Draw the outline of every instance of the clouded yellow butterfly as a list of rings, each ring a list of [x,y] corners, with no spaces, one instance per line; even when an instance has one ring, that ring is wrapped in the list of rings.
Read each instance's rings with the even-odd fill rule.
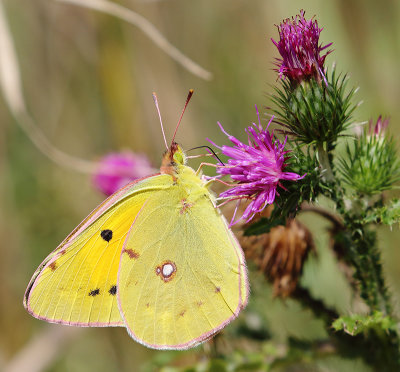
[[[243,252],[221,213],[216,207],[214,197],[208,190],[208,186],[194,170],[186,165],[186,155],[173,140],[163,159],[160,173],[131,183],[113,194],[95,209],[44,261],[36,271],[27,288],[24,299],[24,306],[34,317],[54,323],[81,326],[125,326],[133,339],[149,347],[159,349],[186,349],[205,341],[235,318],[247,302],[248,284]],[[185,109],[191,95],[191,91],[186,102]]]

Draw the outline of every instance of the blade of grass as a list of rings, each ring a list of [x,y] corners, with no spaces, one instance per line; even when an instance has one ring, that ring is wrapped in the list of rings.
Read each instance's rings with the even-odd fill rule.
[[[151,39],[156,45],[173,59],[193,74],[205,80],[211,80],[212,76],[211,72],[207,71],[195,62],[185,55],[167,40],[161,32],[150,22],[145,18],[137,13],[120,5],[104,0],[54,0],[57,2],[72,4],[96,10],[119,18],[137,27]]]
[[[0,0],[0,89],[3,93],[4,99],[14,117],[16,122],[34,144],[44,155],[57,164],[66,167],[85,173],[94,173],[97,167],[96,163],[81,159],[70,155],[53,146],[41,130],[37,126],[27,110],[23,94],[18,59],[15,50],[12,37],[6,19],[2,1]]]

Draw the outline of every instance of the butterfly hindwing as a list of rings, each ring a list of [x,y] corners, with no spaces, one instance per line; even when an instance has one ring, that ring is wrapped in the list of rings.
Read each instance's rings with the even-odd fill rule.
[[[126,240],[121,257],[118,281],[118,300],[121,313],[129,332],[134,339],[150,347],[162,349],[182,349],[191,347],[208,338],[232,320],[246,304],[248,292],[246,270],[241,249],[232,233],[228,228],[225,220],[211,202],[211,196],[205,187],[196,186],[188,194],[186,189],[180,186],[179,179],[177,184],[172,184],[168,189],[160,190],[147,200],[145,207],[138,215]]]
[[[85,219],[82,223],[42,264],[33,277],[26,293],[24,303],[30,313],[38,318],[53,322],[85,326],[115,326],[124,325],[119,312],[116,299],[118,270],[122,247],[128,232],[136,216],[148,198],[152,191],[162,188],[164,184],[160,180],[163,176],[153,176],[136,183],[132,183],[109,198]]]

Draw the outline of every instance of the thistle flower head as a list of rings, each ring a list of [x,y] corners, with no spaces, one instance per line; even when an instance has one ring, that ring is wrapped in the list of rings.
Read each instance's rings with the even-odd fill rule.
[[[332,45],[332,43],[322,46],[319,42],[319,38],[320,34],[323,29],[318,27],[317,21],[312,18],[308,20],[304,18],[305,13],[303,9],[298,16],[284,20],[278,27],[279,37],[279,41],[270,38],[277,48],[282,58],[277,59],[276,65],[280,78],[287,77],[293,82],[299,82],[315,77],[319,82],[322,77],[325,81],[324,72],[324,63],[326,57],[332,50],[324,51]]]
[[[300,277],[302,273],[304,264],[310,252],[315,250],[311,233],[306,227],[295,219],[288,219],[285,226],[280,226],[274,227],[267,233],[259,235],[247,236],[240,236],[239,239],[247,260],[252,260],[256,265],[264,274],[267,279],[273,283],[274,295],[281,297],[287,297],[295,291]]]
[[[279,194],[277,190],[278,186],[283,187],[281,181],[285,180],[296,181],[304,177],[292,172],[285,172],[289,152],[284,149],[286,142],[280,143],[268,129],[272,118],[264,130],[261,125],[259,115],[257,110],[259,121],[258,126],[254,123],[245,130],[248,136],[248,144],[243,143],[226,132],[220,123],[218,123],[223,133],[227,135],[233,146],[218,146],[211,142],[222,151],[223,154],[229,157],[228,164],[219,164],[217,170],[218,175],[229,175],[236,184],[228,190],[221,193],[220,198],[239,199],[250,199],[251,201],[240,219],[244,219],[247,223],[258,213],[262,211],[266,206],[273,203],[277,195]]]
[[[92,179],[94,186],[106,195],[110,195],[127,184],[132,181],[152,174],[154,171],[147,157],[145,156],[127,151],[120,153],[111,153],[101,158],[98,164],[98,168]]]
[[[347,160],[343,159],[340,160],[340,170],[345,182],[351,186],[356,191],[361,194],[372,195],[392,188],[394,183],[400,180],[400,164],[397,156],[396,147],[392,137],[387,134],[386,130],[389,123],[389,119],[383,119],[380,115],[376,122],[370,121],[368,129],[366,127],[352,145],[348,144],[346,148],[347,156]]]

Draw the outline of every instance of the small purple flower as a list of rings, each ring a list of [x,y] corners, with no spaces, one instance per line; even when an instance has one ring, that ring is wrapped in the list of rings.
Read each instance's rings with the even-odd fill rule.
[[[271,38],[283,59],[277,59],[276,66],[278,67],[279,77],[287,77],[293,82],[300,82],[313,77],[319,80],[325,79],[324,68],[324,62],[326,57],[332,50],[326,51],[324,55],[321,53],[332,45],[332,42],[324,46],[319,45],[319,38],[320,34],[323,29],[318,27],[317,20],[306,20],[304,16],[305,12],[301,10],[299,15],[283,21],[278,28],[280,40],[277,42]]]
[[[387,118],[383,119],[381,115],[380,115],[377,120],[377,121],[374,127],[374,123],[372,119],[369,122],[369,135],[374,135],[378,137],[384,136],[389,123],[389,118]]]
[[[92,180],[95,187],[108,196],[127,184],[132,181],[150,175],[155,172],[146,156],[127,151],[120,153],[111,153],[100,159],[97,170]]]
[[[219,122],[218,124],[225,135],[226,134],[234,146],[224,146],[220,147],[212,143],[221,150],[223,154],[229,157],[228,164],[218,164],[217,173],[220,175],[229,175],[233,181],[238,182],[233,187],[226,191],[221,193],[220,197],[233,200],[246,198],[251,200],[241,218],[248,222],[258,213],[262,211],[267,205],[273,203],[278,194],[277,187],[283,187],[280,181],[285,180],[296,181],[304,177],[292,172],[285,172],[288,151],[283,150],[287,140],[281,143],[276,138],[275,141],[273,132],[269,132],[268,128],[273,119],[270,120],[266,128],[264,130],[261,125],[258,111],[256,106],[259,122],[258,126],[254,123],[245,130],[248,136],[248,144],[244,144],[234,137],[230,135],[225,131]]]

